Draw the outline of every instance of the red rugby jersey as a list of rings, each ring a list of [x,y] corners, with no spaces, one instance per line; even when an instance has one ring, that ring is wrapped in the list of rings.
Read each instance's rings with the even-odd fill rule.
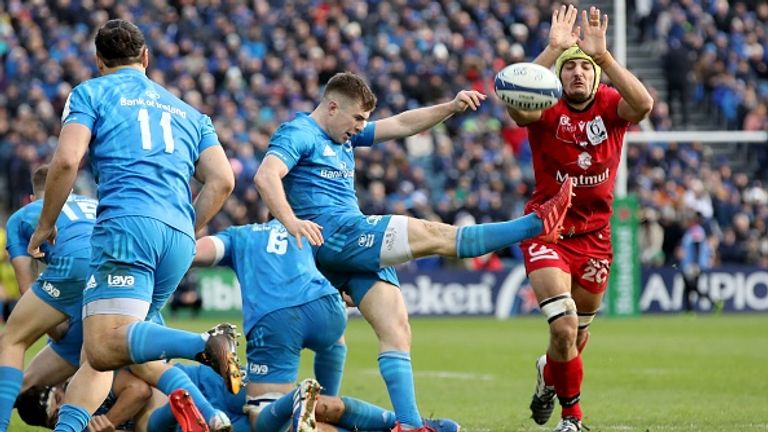
[[[595,231],[608,223],[612,212],[615,177],[619,164],[624,135],[631,123],[618,116],[617,109],[621,96],[617,90],[601,83],[592,103],[582,111],[577,111],[567,105],[563,98],[552,107],[543,111],[540,120],[527,125],[533,158],[533,166],[536,184],[534,192],[526,207],[526,213],[531,211],[532,204],[544,202],[556,193],[566,174],[570,175],[575,181],[574,196],[564,223],[564,236],[573,235]]]

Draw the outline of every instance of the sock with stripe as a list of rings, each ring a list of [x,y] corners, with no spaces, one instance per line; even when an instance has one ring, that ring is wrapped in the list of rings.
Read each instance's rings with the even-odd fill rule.
[[[523,240],[534,237],[543,231],[543,223],[536,214],[532,213],[525,216],[509,221],[466,226],[459,228],[456,241],[456,249],[458,258],[476,257],[506,247]]]
[[[58,419],[54,432],[82,432],[86,429],[91,418],[90,414],[85,408],[70,404],[65,404],[60,407]]]
[[[394,412],[389,411],[377,406],[361,400],[349,397],[341,397],[345,407],[344,413],[337,424],[349,430],[390,430],[395,427],[396,418]]]
[[[416,404],[412,367],[410,354],[406,352],[392,351],[379,353],[378,361],[380,373],[384,380],[393,406],[397,421],[402,425],[412,428],[420,428],[423,424],[421,417]]]
[[[260,431],[280,431],[285,424],[290,422],[293,411],[293,398],[295,393],[298,389],[298,387],[270,404],[260,412],[258,416],[255,430]]]
[[[322,387],[321,394],[335,396],[339,395],[343,375],[344,367],[347,351],[347,345],[336,343],[330,349],[316,353],[314,360],[314,369],[315,377]]]
[[[204,350],[206,341],[202,334],[175,329],[144,321],[137,321],[130,324],[128,330],[128,341],[129,353],[133,362],[139,364],[149,361],[174,358],[181,358],[194,360],[196,355]]]
[[[6,431],[9,425],[12,410],[21,388],[23,379],[23,372],[18,368],[7,366],[0,366],[0,431]]]
[[[581,420],[583,416],[580,406],[580,393],[583,376],[583,365],[581,356],[579,355],[572,359],[565,362],[556,362],[547,354],[547,365],[549,365],[552,379],[556,393],[562,407],[562,417],[574,417]]]
[[[210,403],[202,394],[200,390],[194,384],[186,373],[178,367],[171,367],[160,376],[156,387],[165,394],[170,395],[173,391],[181,388],[187,390],[206,421],[210,420],[216,411]]]

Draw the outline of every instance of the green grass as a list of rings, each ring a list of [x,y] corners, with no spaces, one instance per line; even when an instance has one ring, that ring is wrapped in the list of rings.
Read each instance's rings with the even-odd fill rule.
[[[768,315],[721,316],[694,316],[646,317],[635,319],[597,319],[592,326],[592,338],[584,354],[585,376],[582,398],[586,424],[596,431],[768,431],[768,371]],[[528,405],[535,378],[534,360],[546,347],[547,326],[541,318],[521,318],[508,321],[485,319],[413,319],[413,359],[418,402],[423,415],[453,418],[461,423],[464,431],[549,431],[555,425],[555,418],[545,427],[536,426],[529,418]],[[389,407],[386,391],[377,369],[375,336],[364,321],[356,319],[350,322],[347,338],[349,353],[342,393]],[[198,330],[210,328],[212,320],[169,321],[169,325]],[[302,362],[301,376],[311,375],[311,355]],[[23,427],[15,417],[9,431],[31,431],[40,429]]]

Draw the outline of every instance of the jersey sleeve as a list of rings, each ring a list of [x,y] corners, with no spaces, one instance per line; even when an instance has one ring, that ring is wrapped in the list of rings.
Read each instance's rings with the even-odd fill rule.
[[[603,109],[601,110],[605,117],[605,120],[611,124],[626,128],[630,123],[630,122],[618,116],[618,105],[622,98],[621,94],[615,88],[601,83],[601,104]]]
[[[363,129],[359,134],[354,135],[351,139],[351,143],[353,147],[369,147],[374,144],[375,130],[375,122],[367,122]]]
[[[220,143],[211,119],[207,115],[203,115],[201,119],[201,138],[198,149],[200,154],[208,148],[216,145],[220,145]]]
[[[222,266],[233,267],[232,256],[232,238],[234,234],[234,228],[229,228],[218,233],[214,236],[223,243],[223,253],[222,257],[218,263],[218,265]]]
[[[31,227],[23,219],[21,213],[17,212],[8,219],[6,227],[7,233],[6,246],[10,259],[20,256],[30,256],[27,252],[27,248],[31,234]]]
[[[285,163],[289,170],[293,168],[302,158],[311,152],[311,146],[308,137],[299,130],[296,126],[290,125],[283,125],[278,130],[270,141],[266,155],[273,155],[277,157]]]
[[[86,85],[79,85],[69,94],[62,113],[62,125],[74,123],[80,124],[92,130],[97,118],[97,113],[89,95]]]

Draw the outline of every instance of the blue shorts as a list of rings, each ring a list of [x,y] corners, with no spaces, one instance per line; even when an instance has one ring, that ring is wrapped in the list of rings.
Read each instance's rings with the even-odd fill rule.
[[[150,311],[160,310],[173,292],[190,266],[194,254],[195,242],[190,236],[169,226],[158,220],[145,217],[127,216],[107,220],[95,226],[91,239],[92,248],[91,273],[87,280],[83,298],[83,304],[88,314],[112,314],[137,316],[136,305],[140,302],[149,303]]]
[[[58,341],[49,340],[49,344],[54,351],[61,357],[73,366],[77,368],[80,363],[80,357],[83,340],[83,332],[81,315],[77,314],[69,320],[69,328],[63,337]]]
[[[380,280],[399,287],[399,282],[395,269],[391,267],[380,268],[380,253],[391,215],[373,216],[351,214],[349,215],[332,215],[326,218],[319,218],[315,221],[323,226],[323,230],[326,237],[323,245],[315,249],[317,265],[323,274],[336,288],[349,294],[358,306],[361,300],[374,283]]]
[[[90,267],[89,260],[85,258],[60,258],[50,264],[32,285],[32,290],[36,296],[50,306],[60,311],[70,317],[79,317],[81,313],[83,293]]]
[[[247,370],[249,382],[281,384],[295,383],[298,377],[300,353],[304,347],[316,352],[326,350],[333,346],[342,336],[346,327],[346,310],[338,294],[331,294],[301,305],[277,310],[266,315],[247,333]]]

